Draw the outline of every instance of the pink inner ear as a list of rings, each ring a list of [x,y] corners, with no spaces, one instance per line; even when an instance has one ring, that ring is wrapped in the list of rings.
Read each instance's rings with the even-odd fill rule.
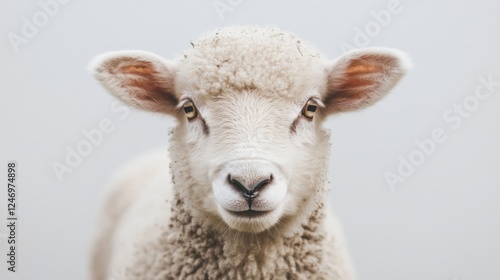
[[[137,64],[125,66],[120,68],[120,72],[125,73],[142,75],[145,74],[151,74],[155,71],[152,68],[151,64],[146,62],[138,62]]]
[[[354,74],[361,74],[370,73],[382,70],[380,66],[376,65],[371,65],[361,64],[356,61],[353,61],[347,68],[346,73],[351,75]]]
[[[148,109],[156,111],[171,110],[178,102],[178,101],[173,92],[174,87],[167,69],[162,69],[166,72],[162,73],[158,72],[158,70],[154,68],[153,63],[145,61],[121,61],[129,65],[119,67],[117,72],[126,76],[120,79],[123,87],[129,89],[131,96],[140,104]]]
[[[384,88],[386,84],[391,78],[391,70],[397,67],[397,58],[384,55],[374,54],[365,54],[358,57],[349,59],[343,66],[334,67],[331,71],[328,85],[329,91],[328,95],[324,101],[330,112],[339,111],[348,111],[358,109],[369,105],[382,97],[380,90]]]
[[[179,112],[176,108],[178,100],[175,90],[175,67],[169,62],[156,55],[145,52],[131,51],[123,51],[104,54],[100,57],[96,58],[94,69],[94,74],[97,80],[99,80],[110,93],[117,97],[125,103],[129,105],[143,110],[159,112],[175,115]]]
[[[118,72],[126,75],[126,79],[123,79],[122,82],[123,86],[139,88],[145,91],[149,92],[162,91],[161,80],[157,71],[153,67],[151,63],[147,62],[134,62],[134,65],[128,65],[120,67]]]
[[[390,59],[374,55],[364,55],[350,61],[343,72],[340,84],[340,88],[353,90],[357,88],[363,88],[376,85],[382,82],[378,79],[387,73],[386,69],[389,69],[394,66],[394,61]]]

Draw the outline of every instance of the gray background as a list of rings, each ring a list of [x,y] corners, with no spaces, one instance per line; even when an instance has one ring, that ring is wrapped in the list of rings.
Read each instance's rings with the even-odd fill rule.
[[[353,45],[357,28],[364,29],[374,19],[370,12],[385,9],[389,0],[371,1],[219,1],[234,4],[233,9],[219,16],[213,6],[215,1],[91,1],[73,0],[61,7],[37,33],[15,52],[8,38],[9,32],[21,33],[24,17],[29,19],[42,10],[37,1],[0,1],[0,62],[0,129],[0,163],[3,167],[12,158],[18,162],[18,228],[18,274],[7,273],[4,258],[6,250],[6,226],[0,227],[1,279],[86,279],[89,248],[104,187],[118,167],[138,155],[166,143],[168,129],[174,123],[167,117],[134,111],[124,118],[110,109],[113,100],[89,75],[85,68],[92,57],[106,51],[125,49],[143,49],[173,59],[202,34],[215,28],[233,24],[276,25],[288,29],[316,46],[332,59],[340,55],[342,42]],[[324,125],[331,130],[333,146],[329,169],[332,188],[331,202],[343,225],[360,279],[393,280],[483,280],[500,279],[500,187],[499,182],[500,144],[500,86],[470,114],[456,130],[442,118],[444,113],[473,95],[481,77],[492,75],[494,81],[500,81],[500,15],[500,3],[492,1],[418,1],[401,0],[402,12],[393,15],[389,24],[373,34],[367,45],[398,48],[408,53],[416,66],[389,97],[365,111],[333,117]],[[64,164],[67,146],[74,148],[84,137],[81,130],[98,129],[99,121],[110,118],[115,128],[72,172],[65,174],[61,183],[50,166],[55,160]],[[386,172],[396,172],[402,156],[406,158],[418,148],[413,141],[428,138],[435,128],[442,128],[448,137],[406,180],[391,189],[384,178]],[[3,225],[6,217],[6,184],[2,183],[0,194],[0,217]],[[6,182],[6,168],[2,167],[0,182]]]

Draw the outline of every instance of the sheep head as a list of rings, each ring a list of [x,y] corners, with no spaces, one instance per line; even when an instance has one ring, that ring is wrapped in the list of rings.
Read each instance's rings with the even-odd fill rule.
[[[395,50],[378,48],[350,51],[333,62],[325,61],[315,49],[283,30],[272,28],[223,28],[201,39],[188,50],[174,63],[150,53],[135,51],[111,52],[98,57],[93,65],[95,76],[112,94],[131,106],[146,110],[168,114],[179,120],[175,132],[176,148],[182,151],[179,161],[185,161],[191,182],[190,186],[176,189],[182,199],[214,226],[223,223],[237,231],[254,233],[268,230],[272,227],[298,220],[297,216],[305,217],[310,214],[317,202],[323,200],[328,149],[328,137],[321,127],[322,121],[331,114],[356,110],[372,105],[386,95],[407,71],[408,61],[403,53]]]

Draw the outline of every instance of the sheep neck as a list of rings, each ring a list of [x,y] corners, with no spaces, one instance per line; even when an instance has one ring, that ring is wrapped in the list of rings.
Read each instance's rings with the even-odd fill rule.
[[[175,211],[172,216],[170,229],[179,229],[177,235],[168,242],[176,247],[176,251],[181,253],[172,257],[169,254],[168,267],[176,267],[177,271],[173,275],[182,279],[193,276],[197,279],[201,276],[211,279],[237,279],[241,277],[245,279],[265,279],[278,276],[287,277],[291,275],[318,276],[325,244],[325,233],[322,227],[324,216],[322,204],[318,205],[312,212],[304,223],[297,228],[293,229],[293,233],[286,236],[279,234],[279,229],[273,229],[257,234],[252,234],[237,232],[229,229],[224,232],[206,225],[203,221],[198,220],[185,206],[181,199],[177,197]]]

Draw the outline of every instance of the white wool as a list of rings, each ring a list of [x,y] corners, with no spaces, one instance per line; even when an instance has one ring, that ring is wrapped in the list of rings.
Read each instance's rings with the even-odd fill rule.
[[[179,60],[177,66],[177,91],[181,94],[188,91],[195,95],[208,95],[215,96],[230,92],[240,92],[244,90],[255,90],[264,95],[286,97],[290,97],[299,92],[304,92],[311,88],[321,88],[325,86],[325,75],[324,62],[318,51],[292,34],[281,29],[272,27],[264,28],[252,28],[228,27],[209,34],[192,45]]]
[[[170,62],[156,55],[140,51],[124,51],[105,54],[96,59],[92,67],[95,77],[114,95],[129,105],[145,110],[165,113],[176,117],[178,123],[170,135],[169,154],[164,150],[130,167],[115,185],[104,208],[101,232],[98,236],[93,261],[94,280],[117,279],[323,279],[352,280],[354,276],[338,225],[327,208],[328,187],[326,175],[329,150],[329,135],[320,124],[330,114],[360,109],[374,104],[389,92],[409,68],[408,58],[400,52],[388,49],[368,49],[349,52],[333,62],[325,61],[314,48],[280,28],[230,27],[218,30],[203,37],[192,45],[176,62]]]

